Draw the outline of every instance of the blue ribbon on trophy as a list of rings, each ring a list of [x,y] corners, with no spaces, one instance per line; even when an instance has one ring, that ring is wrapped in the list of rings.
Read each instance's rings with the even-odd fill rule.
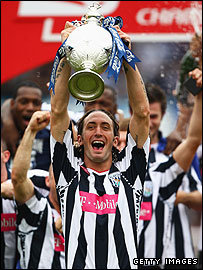
[[[141,62],[141,60],[135,56],[133,52],[127,47],[121,39],[116,29],[111,26],[119,25],[121,29],[123,25],[123,21],[120,16],[114,17],[107,16],[103,21],[103,25],[102,26],[111,33],[113,41],[113,43],[111,55],[108,67],[106,71],[107,73],[108,71],[108,78],[109,78],[113,75],[116,83],[118,78],[118,77],[122,64],[124,58],[129,63],[131,67],[135,70],[135,63],[137,62]]]
[[[62,43],[62,44],[57,51],[54,61],[52,69],[52,73],[51,74],[49,86],[48,90],[50,91],[52,89],[54,95],[56,93],[54,92],[55,84],[56,72],[60,61],[64,56],[65,58],[65,43],[67,39]]]

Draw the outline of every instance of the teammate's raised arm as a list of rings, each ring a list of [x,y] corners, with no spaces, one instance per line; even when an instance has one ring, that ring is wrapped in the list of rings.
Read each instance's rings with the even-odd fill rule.
[[[12,172],[11,176],[14,189],[15,198],[19,203],[24,203],[31,198],[34,194],[34,186],[31,180],[27,177],[27,173],[30,167],[31,154],[33,142],[38,131],[44,128],[48,125],[50,118],[50,112],[44,111],[38,111],[33,114],[31,119],[24,133],[24,135],[15,155],[13,163]]]
[[[188,130],[188,134],[185,141],[180,144],[175,150],[173,154],[173,156],[177,163],[186,171],[188,170],[191,165],[193,159],[198,147],[201,143],[202,135],[202,90],[199,94],[194,97],[195,101],[193,110]],[[189,75],[196,79],[197,83],[198,86],[202,86],[202,71],[198,69],[196,69],[189,73],[191,74]]]

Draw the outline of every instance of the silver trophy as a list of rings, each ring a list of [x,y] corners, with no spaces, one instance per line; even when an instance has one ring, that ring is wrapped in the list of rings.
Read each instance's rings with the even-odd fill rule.
[[[74,23],[77,28],[69,35],[65,44],[65,49],[66,57],[69,63],[75,72],[70,78],[68,83],[70,94],[71,92],[72,96],[81,101],[89,102],[94,100],[100,97],[104,90],[104,82],[102,78],[99,74],[104,72],[108,65],[111,54],[112,46],[112,39],[111,35],[107,30],[102,27],[102,22],[104,18],[97,10],[102,6],[95,1],[93,4],[89,6],[86,14],[81,18],[81,22],[75,21]]]

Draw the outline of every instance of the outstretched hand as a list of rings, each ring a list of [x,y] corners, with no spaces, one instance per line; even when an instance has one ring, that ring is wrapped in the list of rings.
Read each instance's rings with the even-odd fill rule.
[[[169,134],[167,138],[167,143],[165,148],[163,152],[166,155],[170,155],[175,149],[182,141],[181,134],[176,130],[175,130]]]
[[[190,76],[197,81],[196,82],[197,87],[202,87],[202,70],[198,69],[200,68],[195,68],[195,69],[190,72],[189,71],[189,76]]]
[[[126,32],[121,31],[120,27],[117,25],[113,26],[112,27],[116,29],[119,35],[122,40],[127,42],[128,43],[128,47],[131,51],[131,41],[130,36],[125,33]]]
[[[32,116],[28,126],[32,131],[38,131],[43,129],[49,124],[50,120],[50,112],[48,111],[36,111]]]
[[[61,42],[63,43],[65,40],[66,39],[68,38],[71,32],[75,29],[76,29],[76,25],[75,27],[71,22],[67,21],[66,21],[64,30],[61,31]]]

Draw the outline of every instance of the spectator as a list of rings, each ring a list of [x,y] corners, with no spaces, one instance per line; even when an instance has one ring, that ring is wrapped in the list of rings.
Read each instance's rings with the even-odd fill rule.
[[[32,146],[35,137],[38,131],[44,129],[49,122],[50,117],[50,113],[45,111],[38,111],[33,114],[25,131],[21,142],[18,148],[14,159],[12,171],[12,181],[14,189],[15,199],[17,202],[18,211],[17,218],[17,226],[18,248],[20,256],[20,268],[25,269],[65,269],[64,240],[60,230],[58,230],[58,218],[60,221],[60,209],[58,204],[57,195],[55,187],[55,181],[53,176],[52,167],[50,167],[49,178],[46,178],[46,184],[50,189],[49,196],[46,198],[40,194],[34,186],[32,182],[27,176],[30,163]]]
[[[24,131],[28,124],[33,113],[41,109],[42,96],[42,92],[38,85],[33,82],[25,81],[17,85],[14,94],[13,98],[5,101],[1,109],[3,126],[2,131],[2,136],[7,144],[8,148],[11,153],[10,168],[12,167],[12,161],[19,143],[23,135]],[[32,149],[30,169],[40,169],[48,171],[51,162],[50,157],[50,144],[49,140],[50,136],[50,130],[46,128],[44,130],[40,130],[36,136]]]
[[[148,96],[150,105],[150,127],[151,149],[149,157],[149,166],[144,185],[143,201],[141,205],[141,210],[139,226],[139,258],[155,258],[161,260],[164,266],[164,259],[169,257],[174,258],[194,258],[191,235],[185,207],[182,204],[195,209],[201,210],[202,199],[200,182],[196,174],[194,169],[190,167],[196,151],[201,141],[202,124],[201,113],[202,106],[201,93],[195,98],[195,103],[190,123],[187,137],[174,151],[169,157],[163,154],[162,151],[166,141],[162,137],[159,128],[162,119],[166,109],[166,97],[164,92],[157,86],[151,84],[146,86]],[[180,265],[180,270],[182,267],[191,269],[193,266],[190,264]],[[165,265],[165,268],[170,268],[175,269],[175,265],[169,266]],[[192,75],[200,71],[194,70]],[[175,202],[175,195],[178,189],[177,197]],[[145,264],[144,269],[148,269]],[[188,172],[186,176],[184,172]]]
[[[143,183],[147,164],[149,140],[149,110],[147,97],[142,80],[137,67],[135,72],[124,60],[129,98],[133,112],[131,119],[126,150],[120,155],[116,153],[115,148],[118,142],[118,126],[113,116],[106,111],[98,110],[88,111],[78,123],[78,137],[80,158],[76,156],[72,139],[72,127],[67,109],[70,94],[67,90],[68,80],[72,70],[66,60],[62,58],[57,71],[55,89],[55,95],[51,95],[51,143],[53,168],[57,189],[59,194],[65,239],[66,263],[68,268],[81,269],[136,268],[132,261],[137,255],[137,229],[134,220],[138,221],[139,209]],[[65,28],[62,32],[62,43],[75,28],[71,23],[67,22]],[[130,42],[129,38],[119,27],[115,26],[121,38]],[[114,154],[117,154],[117,161],[113,160]]]

